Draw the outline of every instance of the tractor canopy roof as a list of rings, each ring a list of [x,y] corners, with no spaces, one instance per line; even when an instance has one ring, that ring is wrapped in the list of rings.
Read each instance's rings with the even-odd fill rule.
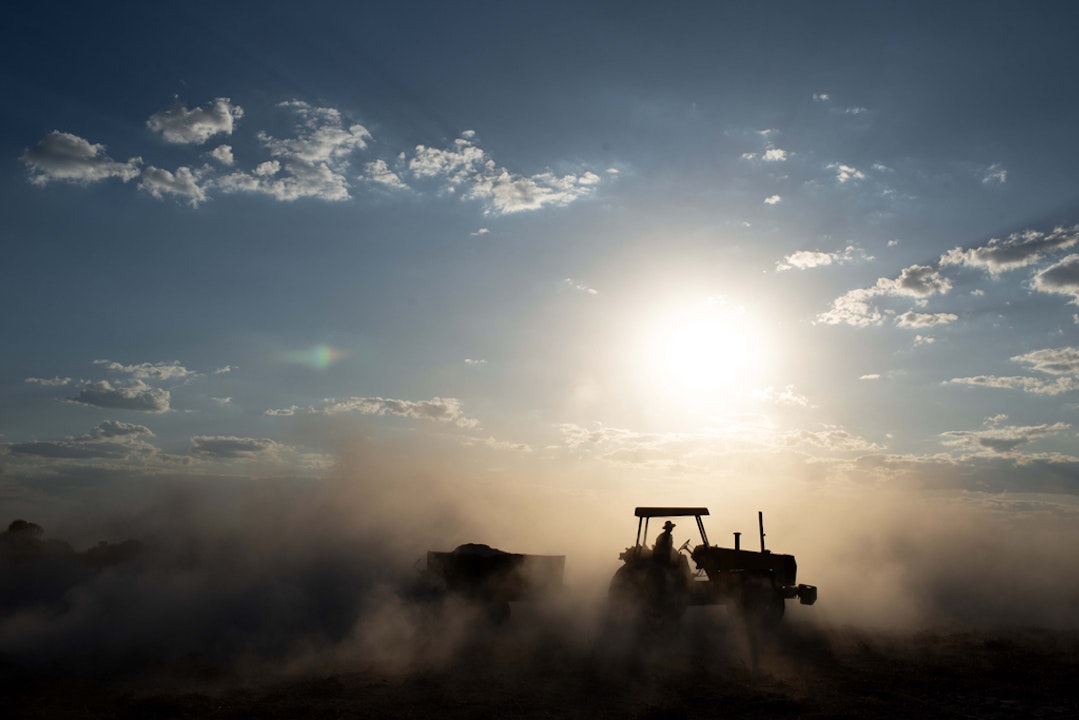
[[[655,507],[637,507],[634,515],[640,518],[663,517],[704,516],[710,515],[707,507],[666,507],[657,506]]]

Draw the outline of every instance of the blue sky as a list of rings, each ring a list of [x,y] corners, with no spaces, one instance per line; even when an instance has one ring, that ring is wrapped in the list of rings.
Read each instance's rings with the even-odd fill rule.
[[[339,470],[350,443],[399,444],[477,479],[582,487],[623,503],[705,501],[736,488],[760,505],[778,485],[897,488],[1029,512],[1073,513],[1079,486],[1076,392],[1079,388],[1079,207],[1076,12],[1069,4],[723,3],[675,6],[637,3],[402,3],[390,6],[317,3],[64,5],[61,10],[20,3],[2,30],[3,125],[0,404],[0,499],[16,513],[47,517],[86,500],[123,507],[132,484],[172,479],[319,477]]]

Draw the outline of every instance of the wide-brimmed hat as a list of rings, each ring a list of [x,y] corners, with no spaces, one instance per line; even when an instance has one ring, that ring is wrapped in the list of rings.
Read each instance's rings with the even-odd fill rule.
[[[666,529],[670,529],[676,527],[674,523],[669,520],[665,522],[663,527]]]

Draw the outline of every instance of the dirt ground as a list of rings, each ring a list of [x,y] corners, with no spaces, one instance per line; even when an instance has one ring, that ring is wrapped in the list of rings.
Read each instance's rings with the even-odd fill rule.
[[[473,632],[431,660],[421,649],[405,661],[356,657],[286,670],[269,665],[257,672],[228,670],[198,662],[155,668],[152,663],[120,673],[83,664],[77,670],[54,663],[36,666],[0,659],[0,715],[6,718],[162,719],[167,718],[751,718],[1079,718],[1079,633],[1033,630],[891,633],[790,622],[772,636],[753,636],[722,617],[691,611],[677,632],[639,636],[608,628],[587,632],[525,632],[534,619],[518,612],[502,627]]]

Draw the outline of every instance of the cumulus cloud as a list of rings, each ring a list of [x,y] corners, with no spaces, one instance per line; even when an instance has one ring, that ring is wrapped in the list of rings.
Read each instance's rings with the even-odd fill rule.
[[[392,189],[407,189],[408,187],[401,179],[398,174],[391,170],[385,160],[380,159],[364,164],[364,178],[370,182]]]
[[[1054,264],[1042,270],[1035,275],[1031,285],[1040,292],[1068,295],[1072,297],[1072,304],[1079,304],[1079,254],[1071,254]]]
[[[881,378],[881,375],[878,373],[872,373],[868,374],[865,374],[859,377],[859,380],[877,380]]]
[[[305,197],[337,202],[351,199],[352,182],[358,179],[371,187],[398,190],[410,189],[415,181],[431,181],[440,192],[483,203],[485,214],[500,215],[565,205],[594,194],[601,181],[600,175],[587,169],[560,175],[549,170],[526,176],[497,165],[477,143],[475,131],[465,130],[447,149],[417,145],[411,153],[400,152],[393,163],[380,158],[363,163],[357,173],[350,164],[354,154],[367,149],[373,137],[363,125],[347,122],[338,110],[293,99],[277,105],[297,118],[291,136],[279,137],[262,130],[254,133],[269,158],[261,158],[245,168],[237,167],[232,144],[220,144],[199,154],[207,163],[199,167],[189,163],[170,171],[152,164],[143,171],[141,157],[133,158],[124,163],[111,160],[104,147],[68,133],[54,131],[20,156],[30,171],[30,181],[40,186],[58,180],[83,184],[115,177],[128,181],[142,176],[137,188],[159,199],[170,195],[194,207],[206,201],[214,192],[260,194],[288,203]],[[218,98],[204,107],[188,108],[182,105],[153,114],[146,125],[170,144],[197,146],[219,136],[231,136],[245,112],[228,98]],[[784,150],[773,150],[767,160],[776,161],[786,158]],[[610,167],[605,174],[615,178],[619,170]]]
[[[548,171],[529,176],[518,175],[496,165],[483,149],[473,143],[475,132],[465,131],[447,150],[418,145],[406,164],[413,177],[419,179],[434,179],[440,181],[445,192],[458,193],[465,199],[479,200],[485,203],[487,214],[509,214],[551,206],[563,206],[592,194],[602,179],[592,171],[558,176]]]
[[[1006,271],[1035,264],[1044,258],[1048,253],[1069,248],[1079,242],[1079,225],[1068,228],[1058,227],[1047,233],[1030,229],[1014,233],[1003,239],[993,238],[983,245],[967,249],[956,247],[944,254],[939,261],[941,265],[962,265],[985,270],[994,276]]]
[[[336,109],[312,106],[302,101],[294,100],[278,105],[293,112],[298,118],[294,136],[287,138],[276,138],[264,132],[258,132],[258,138],[274,159],[259,166],[254,173],[236,172],[220,177],[215,185],[225,192],[243,192],[265,194],[284,202],[310,197],[333,201],[342,201],[350,198],[346,173],[349,165],[348,158],[354,152],[366,149],[371,136],[364,126],[357,124],[345,126],[342,116]]]
[[[106,408],[121,409],[162,414],[170,409],[170,394],[167,390],[151,387],[140,380],[135,380],[129,384],[115,386],[106,381],[81,383],[77,396],[66,398],[71,402]]]
[[[1055,349],[1042,349],[1012,357],[1012,361],[1031,365],[1034,370],[1053,375],[1068,375],[1079,376],[1079,348],[1068,347]]]
[[[223,165],[230,166],[234,165],[235,161],[232,148],[230,145],[220,145],[210,152],[211,157]]]
[[[833,252],[811,251],[798,251],[786,256],[782,261],[777,261],[776,266],[778,271],[784,271],[794,269],[803,270],[827,266],[833,264],[842,264],[856,260],[873,260],[861,250],[852,245],[840,251]]]
[[[778,195],[773,195],[768,197],[764,199],[764,203],[769,205],[773,205],[778,204],[782,200],[781,196],[777,194]]]
[[[354,412],[367,415],[390,415],[441,422],[451,423],[459,427],[469,428],[479,426],[478,420],[465,416],[459,399],[437,397],[422,401],[412,401],[388,398],[352,396],[342,399],[329,398],[316,405],[303,408],[292,406],[288,408],[267,410],[264,414],[272,416],[292,416],[298,414],[316,414],[331,415]]]
[[[899,316],[897,322],[897,326],[905,328],[924,328],[953,322],[958,319],[957,315],[950,313],[920,313],[909,311]]]
[[[181,105],[154,114],[147,120],[147,126],[152,130],[160,133],[167,142],[175,144],[201,144],[217,134],[230,135],[233,131],[235,122],[243,117],[243,110],[239,106],[232,104],[229,98],[217,98],[205,108],[188,109]]]
[[[120,459],[139,454],[153,454],[157,449],[143,441],[143,437],[153,437],[153,433],[146,426],[115,421],[106,421],[88,433],[55,441],[35,441],[9,444],[4,447],[12,454],[60,460]]]
[[[781,261],[777,261],[776,265],[778,270],[800,269],[801,270],[829,265],[836,261],[838,257],[838,253],[829,253],[817,251],[798,251],[787,256]]]
[[[267,438],[259,438],[228,436],[196,436],[191,438],[191,449],[194,454],[217,459],[251,459],[260,456],[277,454],[281,447],[277,442]]]
[[[762,157],[765,162],[779,162],[786,161],[789,155],[787,151],[779,148],[771,148],[766,150]]]
[[[832,163],[827,166],[828,169],[836,171],[836,180],[841,184],[845,184],[852,181],[860,181],[866,179],[866,175],[861,171],[854,167],[839,163]]]
[[[846,452],[853,451],[877,451],[883,449],[883,447],[866,439],[852,434],[841,428],[835,427],[829,427],[820,431],[801,429],[781,434],[781,444],[788,446],[807,446],[830,451]]]
[[[177,361],[153,363],[146,362],[137,364],[128,365],[105,359],[94,360],[94,364],[103,366],[108,370],[130,375],[139,380],[174,380],[187,379],[198,374],[186,368]]]
[[[1074,379],[1070,377],[1060,377],[1053,381],[1044,380],[1039,378],[1024,376],[1003,376],[980,375],[968,377],[954,378],[948,381],[950,383],[1004,389],[1016,389],[1033,394],[1054,396],[1075,390],[1076,386]]]
[[[100,181],[110,178],[119,178],[125,183],[140,175],[141,158],[135,157],[125,162],[114,161],[108,156],[104,145],[92,143],[75,135],[54,130],[46,136],[35,146],[24,151],[21,158],[30,170],[30,181],[36,185],[43,186],[52,181],[62,181],[83,184]]]
[[[951,379],[949,383],[972,385],[1005,389],[1014,389],[1033,394],[1055,396],[1079,389],[1079,349],[1068,347],[1055,349],[1049,348],[1036,350],[1009,358],[1014,362],[1031,366],[1033,370],[1057,377],[1053,379],[1025,376],[994,376],[984,375]]]
[[[897,278],[879,278],[872,288],[855,289],[834,300],[830,310],[818,316],[817,321],[829,324],[847,324],[857,327],[865,327],[883,324],[883,315],[879,309],[869,301],[879,297],[899,297],[912,298],[919,301],[932,295],[948,293],[952,286],[951,281],[942,275],[938,269],[928,265],[914,265],[903,269]]]
[[[70,384],[72,378],[68,377],[62,377],[44,378],[30,377],[25,379],[26,383],[41,385],[47,387],[60,387]]]
[[[1021,447],[1044,437],[1057,434],[1071,428],[1067,423],[1059,422],[1051,425],[1047,424],[1032,426],[1000,426],[995,424],[989,429],[978,431],[949,431],[941,434],[946,445],[954,446],[969,450],[977,454],[985,453],[1007,455],[1014,455]]]
[[[949,291],[952,286],[950,280],[942,276],[938,269],[927,265],[914,265],[902,270],[899,277],[892,279],[878,279],[876,287],[883,294],[895,295],[922,298],[937,294],[943,294]]]
[[[202,172],[186,167],[179,167],[175,173],[152,166],[148,166],[142,173],[138,187],[157,199],[161,199],[166,195],[173,195],[188,202],[191,206],[196,206],[206,200],[206,193],[199,183]]]

